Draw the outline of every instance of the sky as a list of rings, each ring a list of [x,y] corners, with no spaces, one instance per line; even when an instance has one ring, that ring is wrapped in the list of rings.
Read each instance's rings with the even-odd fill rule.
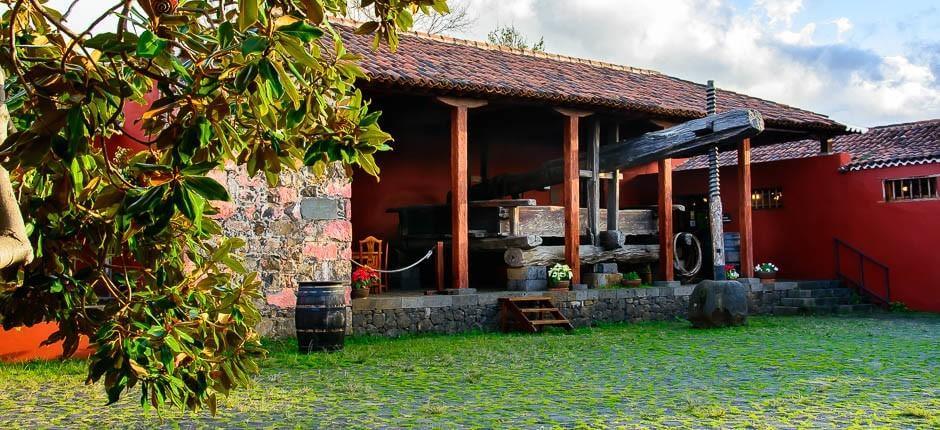
[[[844,124],[859,127],[940,118],[940,0],[494,0],[449,0],[466,3],[474,23],[466,30],[453,36],[484,41],[488,32],[500,25],[513,25],[531,40],[544,37],[546,51],[661,71],[666,74],[703,83],[711,78],[720,87],[829,115]],[[74,22],[90,21],[97,8],[79,7],[73,13]],[[54,6],[61,6],[66,0],[50,0]],[[83,2],[84,5],[96,4],[97,0]]]
[[[940,0],[610,0],[450,0],[467,2],[474,21],[469,29],[453,36],[484,40],[488,32],[500,25],[513,25],[531,40],[544,37],[546,51],[656,70],[666,74],[698,82],[714,79],[718,86],[825,114],[847,125],[862,127],[940,118]]]

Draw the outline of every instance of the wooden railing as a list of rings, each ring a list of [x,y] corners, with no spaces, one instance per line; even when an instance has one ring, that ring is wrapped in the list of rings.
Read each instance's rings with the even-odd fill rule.
[[[834,242],[835,265],[837,278],[857,290],[861,294],[868,297],[876,304],[886,306],[890,304],[890,270],[888,266],[874,259],[857,248],[835,237]]]

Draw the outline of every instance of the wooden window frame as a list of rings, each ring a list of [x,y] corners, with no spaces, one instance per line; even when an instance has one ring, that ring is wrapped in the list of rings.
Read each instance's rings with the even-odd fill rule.
[[[914,201],[935,200],[940,199],[940,192],[938,192],[938,178],[940,175],[927,175],[923,176],[917,176],[897,178],[887,178],[882,180],[882,184],[883,202],[890,203],[910,202]]]
[[[780,209],[784,208],[783,193],[783,187],[779,186],[770,187],[753,188],[751,192],[751,204],[753,210],[767,210]],[[774,196],[780,197],[774,200]]]

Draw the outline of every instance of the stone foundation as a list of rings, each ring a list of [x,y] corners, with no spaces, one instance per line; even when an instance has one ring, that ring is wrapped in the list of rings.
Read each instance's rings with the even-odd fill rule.
[[[577,327],[612,322],[633,322],[682,318],[686,316],[693,285],[643,288],[597,289],[557,293],[553,292],[526,293],[522,292],[499,292],[448,296],[374,297],[356,300],[352,304],[352,333],[358,335],[396,336],[412,333],[456,333],[473,330],[493,331],[499,328],[499,298],[526,295],[549,295],[561,312]],[[785,291],[796,288],[796,283],[784,282],[773,284],[761,284],[755,280],[743,280],[747,288],[750,315],[769,314],[785,295]]]

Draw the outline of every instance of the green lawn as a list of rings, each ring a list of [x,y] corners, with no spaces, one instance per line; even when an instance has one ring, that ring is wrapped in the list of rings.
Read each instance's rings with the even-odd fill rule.
[[[290,343],[270,343],[272,353],[254,387],[226,399],[217,417],[164,410],[162,425],[169,428],[218,427],[318,427],[341,428],[410,427],[525,428],[584,427],[806,428],[835,427],[940,428],[940,316],[892,315],[868,317],[754,317],[747,327],[721,330],[692,330],[685,321],[608,326],[579,330],[572,334],[515,335],[477,334],[390,339],[358,338],[349,341],[343,353],[296,355]],[[151,427],[162,422],[155,412],[142,412],[132,396],[109,408],[99,386],[83,386],[84,365],[76,362],[0,365],[0,428],[65,427]]]

